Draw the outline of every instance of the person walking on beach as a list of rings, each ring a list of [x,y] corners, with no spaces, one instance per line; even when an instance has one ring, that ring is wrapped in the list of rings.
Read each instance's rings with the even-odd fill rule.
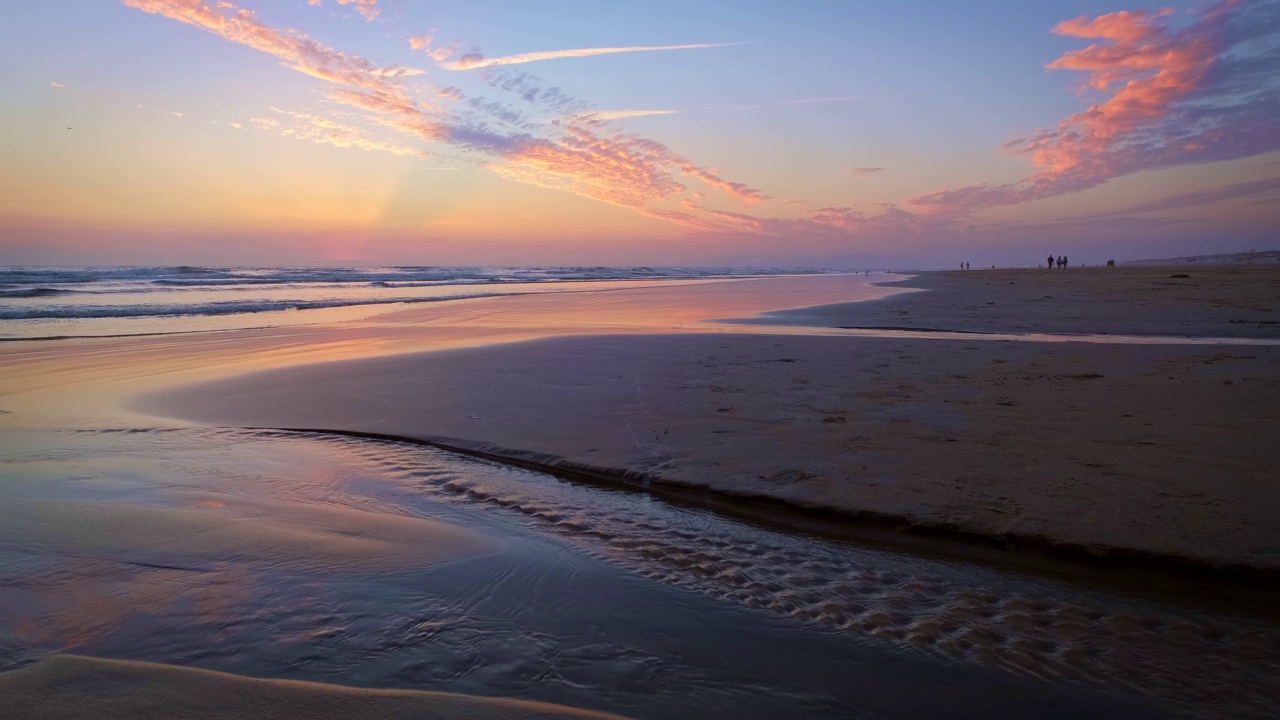
[[[1047,260],[1048,267],[1049,269],[1053,269],[1054,265],[1054,258],[1051,254]]]
[[[1064,269],[1068,267],[1068,260],[1067,256],[1064,255],[1062,259],[1062,265]]]

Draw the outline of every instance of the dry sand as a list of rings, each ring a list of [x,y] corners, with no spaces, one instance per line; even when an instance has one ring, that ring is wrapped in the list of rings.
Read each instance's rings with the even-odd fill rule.
[[[264,720],[351,720],[395,718],[501,720],[568,718],[613,718],[617,716],[537,702],[475,697],[444,693],[397,690],[370,690],[296,681],[256,679],[210,671],[155,664],[58,655],[22,669],[0,674],[0,715],[8,720],[45,720],[103,718],[214,720],[234,718],[252,718]]]
[[[1232,265],[1228,266],[1080,268],[1061,270],[983,270],[929,273],[887,286],[935,291],[915,294],[906,302],[880,302],[832,305],[771,314],[770,322],[811,324],[820,326],[924,328],[971,332],[1030,332],[1224,337],[1280,338],[1280,266]]]
[[[1133,555],[1236,570],[1280,572],[1280,441],[1280,347],[1119,345],[996,342],[984,340],[821,337],[725,334],[563,338],[287,368],[192,387],[141,402],[140,410],[218,424],[347,430],[434,440],[548,465],[594,470],[640,482],[699,487],[731,495],[768,498],[924,528],[1114,555]],[[1280,269],[1192,268],[1192,279],[1173,279],[1161,268],[927,274],[907,284],[934,289],[871,302],[774,315],[772,320],[836,326],[910,327],[954,330],[1148,334],[1276,338],[1275,309],[1280,306]]]

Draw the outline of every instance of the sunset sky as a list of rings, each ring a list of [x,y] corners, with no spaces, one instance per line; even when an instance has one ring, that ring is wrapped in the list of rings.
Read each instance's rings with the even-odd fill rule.
[[[1065,252],[1081,263],[1280,247],[1280,0],[1139,5],[1119,0],[870,2],[601,2],[522,0],[62,0],[8,4],[0,38],[0,264],[700,264],[952,267],[957,263],[1029,265]]]

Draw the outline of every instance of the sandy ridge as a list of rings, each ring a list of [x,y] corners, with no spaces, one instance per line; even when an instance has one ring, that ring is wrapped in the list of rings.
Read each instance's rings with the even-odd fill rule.
[[[93,717],[114,718],[186,718],[192,720],[218,720],[236,718],[259,718],[263,720],[354,720],[410,717],[428,720],[540,720],[580,718],[608,719],[620,716],[525,700],[485,698],[437,692],[353,688],[301,681],[258,679],[205,670],[133,661],[107,660],[70,655],[54,655],[28,667],[0,674],[0,714],[11,720],[69,720]]]

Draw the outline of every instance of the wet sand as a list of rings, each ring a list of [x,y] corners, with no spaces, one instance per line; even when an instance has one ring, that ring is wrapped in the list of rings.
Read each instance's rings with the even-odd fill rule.
[[[924,275],[909,282],[956,285],[843,307],[836,301],[890,295],[851,277],[778,279],[608,293],[441,303],[355,323],[193,335],[5,344],[0,353],[0,431],[7,433],[6,471],[31,482],[7,485],[0,557],[0,606],[14,610],[0,626],[0,667],[19,667],[54,652],[82,653],[345,684],[512,695],[644,716],[699,716],[728,705],[765,718],[781,707],[820,717],[842,708],[901,717],[1183,712],[1265,717],[1273,711],[1278,643],[1271,620],[1176,608],[997,572],[738,526],[714,514],[663,507],[647,493],[610,493],[591,501],[573,484],[540,498],[534,478],[419,467],[421,449],[346,437],[331,456],[276,448],[281,439],[332,435],[203,429],[185,423],[348,430],[433,440],[544,468],[560,467],[645,488],[679,488],[701,498],[752,497],[831,512],[852,526],[870,520],[936,530],[942,543],[965,534],[1015,545],[1038,543],[1256,572],[1274,570],[1274,399],[1278,348],[1001,342],[961,336],[843,337],[829,326],[881,325],[854,315],[985,304],[984,272],[964,276]],[[528,518],[535,535],[440,508],[443,497]],[[794,325],[707,322],[790,307]],[[1011,331],[1009,322],[969,326],[921,321],[917,328]],[[1185,334],[1209,335],[1236,316],[1209,316]],[[405,501],[420,492],[435,495],[422,507]],[[397,477],[406,496],[384,494]]]
[[[145,401],[139,409],[217,424],[342,430],[410,437],[633,482],[701,488],[733,496],[764,498],[905,526],[1066,550],[1093,557],[1129,557],[1248,573],[1280,572],[1280,485],[1273,478],[1280,461],[1280,347],[998,342],[940,335],[936,339],[854,338],[738,334],[564,338],[295,368],[186,389]],[[773,314],[770,321],[858,327],[916,326],[953,331],[1158,334],[1275,338],[1269,315],[1280,305],[1280,269],[1195,268],[1198,283],[1168,280],[1167,268],[925,274],[904,284],[932,289],[868,302]],[[1029,300],[1057,293],[1062,302]]]
[[[416,689],[535,700],[638,717],[670,718],[737,717],[1158,717],[1179,707],[1226,706],[1239,713],[1267,716],[1275,680],[1256,668],[1267,625],[1024,580],[976,566],[959,566],[760,528],[655,500],[647,494],[596,488],[409,444],[320,434],[155,426],[5,433],[0,459],[0,670],[18,669],[55,654],[72,654],[362,688]],[[153,540],[150,530],[76,543],[58,541],[65,530],[18,522],[32,501],[148,508],[154,521],[200,514],[211,524],[238,505],[268,508],[251,521],[265,530],[333,509],[361,517],[309,551],[260,531],[214,543],[180,536]],[[442,528],[464,529],[486,541],[483,554],[413,561],[417,546]],[[97,681],[90,672],[71,686],[106,688],[103,704],[165,698],[162,688]],[[364,556],[369,526],[409,529]],[[1222,692],[1233,681],[1247,682],[1254,692]],[[82,715],[95,718],[94,697],[83,697]],[[307,685],[321,694],[313,702],[347,698]],[[1026,621],[1037,627],[1034,640],[1021,628]]]
[[[194,720],[220,720],[236,718],[371,720],[392,717],[439,718],[472,718],[476,720],[499,720],[592,718],[602,720],[619,716],[580,710],[550,704],[419,691],[362,689],[295,681],[255,679],[210,671],[147,663],[58,655],[28,667],[0,675],[0,702],[11,720],[70,720],[90,717],[113,718],[179,717]]]

